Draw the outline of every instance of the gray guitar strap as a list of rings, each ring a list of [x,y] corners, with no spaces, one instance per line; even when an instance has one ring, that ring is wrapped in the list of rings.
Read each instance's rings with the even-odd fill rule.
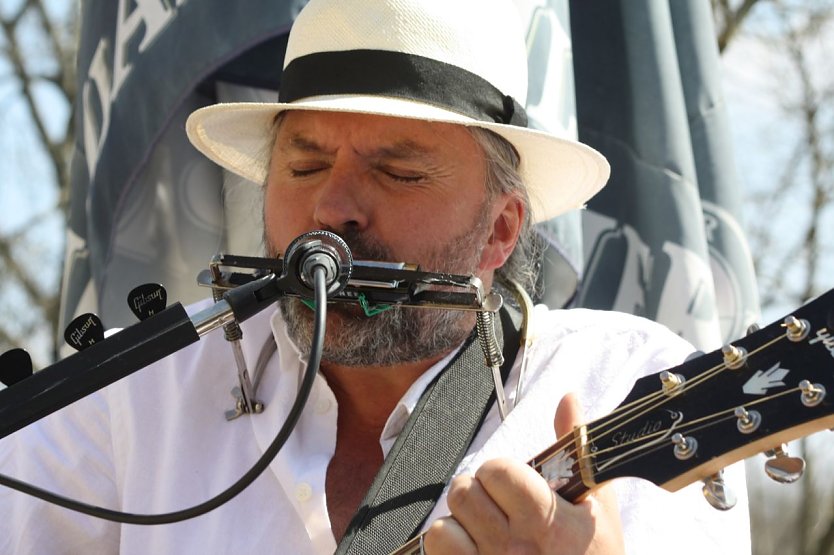
[[[337,549],[336,555],[386,555],[406,542],[417,533],[457,468],[495,400],[494,386],[490,371],[486,366],[483,352],[473,332],[458,354],[425,390],[375,478]],[[497,339],[501,342],[505,362],[500,368],[505,382],[519,348],[521,317],[516,310],[505,305],[495,322]]]

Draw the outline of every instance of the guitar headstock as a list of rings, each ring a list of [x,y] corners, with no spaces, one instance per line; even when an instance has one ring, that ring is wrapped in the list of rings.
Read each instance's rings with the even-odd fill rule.
[[[532,460],[530,464],[540,471],[563,496],[571,500],[579,498],[595,485],[614,478],[630,476],[644,478],[670,491],[675,491],[691,483],[714,475],[730,464],[814,432],[834,427],[834,294],[832,290],[797,310],[783,321],[776,322],[720,349],[693,359],[667,371],[639,379],[626,399],[611,414],[578,428],[573,437],[564,439]]]

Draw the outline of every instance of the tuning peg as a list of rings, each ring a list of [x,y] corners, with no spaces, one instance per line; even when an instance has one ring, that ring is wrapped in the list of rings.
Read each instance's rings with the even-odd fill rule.
[[[9,387],[33,374],[31,358],[27,351],[18,348],[7,351],[0,356],[0,382]]]
[[[67,327],[64,333],[64,337],[67,343],[78,351],[80,351],[104,339],[104,328],[100,319],[94,313],[85,313],[75,318]]]
[[[807,380],[801,380],[798,385],[801,392],[801,401],[804,406],[811,408],[815,407],[823,401],[826,395],[826,389],[821,383],[812,383]]]
[[[793,342],[799,342],[804,340],[809,335],[810,329],[810,323],[805,319],[800,320],[793,316],[789,316],[785,318],[783,326],[786,328],[786,335],[789,340]]]
[[[729,344],[725,344],[722,349],[724,363],[728,369],[739,369],[743,367],[747,359],[747,351],[743,347],[739,347]]]
[[[663,391],[667,395],[674,395],[682,391],[685,380],[684,376],[667,371],[664,371],[659,374],[659,378],[661,382]]]
[[[765,464],[765,473],[773,480],[780,483],[793,483],[803,475],[806,462],[800,457],[791,457],[786,451],[786,445],[781,445],[771,450],[766,451],[764,455],[771,457]]]
[[[692,352],[685,358],[684,362],[688,362],[692,360],[696,359],[704,355],[705,353],[704,351],[700,350],[696,350]]]
[[[759,324],[755,323],[751,323],[746,329],[746,335],[750,335],[760,330],[761,328]]]
[[[762,420],[761,413],[755,410],[747,410],[744,406],[739,406],[733,411],[737,419],[737,429],[744,434],[750,434],[756,431],[759,427]]]
[[[167,300],[167,293],[164,287],[158,284],[148,283],[136,287],[128,293],[128,304],[131,310],[139,320],[144,320],[157,313],[165,309]]]
[[[737,502],[737,498],[730,488],[726,486],[723,476],[723,469],[717,473],[703,481],[702,493],[709,504],[715,509],[725,511],[734,507]]]
[[[676,458],[680,460],[686,460],[694,456],[698,448],[698,442],[695,438],[690,436],[688,437],[678,433],[672,435],[671,440],[674,445],[673,451]]]

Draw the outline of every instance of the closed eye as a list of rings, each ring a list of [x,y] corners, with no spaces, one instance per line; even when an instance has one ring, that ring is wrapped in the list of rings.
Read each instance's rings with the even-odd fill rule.
[[[400,174],[388,171],[383,171],[387,176],[397,181],[407,183],[416,183],[421,181],[425,179],[425,177],[421,175],[408,175]]]
[[[312,175],[317,172],[322,170],[323,168],[298,169],[292,169],[291,167],[290,171],[292,177],[303,177],[307,176]]]

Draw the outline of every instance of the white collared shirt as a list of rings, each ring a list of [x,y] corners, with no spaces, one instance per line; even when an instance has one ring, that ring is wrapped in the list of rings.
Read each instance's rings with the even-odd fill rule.
[[[229,390],[237,384],[234,359],[220,332],[213,332],[199,342],[0,441],[0,472],[90,503],[136,513],[169,512],[197,504],[225,489],[247,471],[277,434],[294,399],[306,360],[287,337],[279,314],[265,311],[243,324],[245,359],[253,365],[264,342],[273,338],[279,346],[266,368],[256,397],[267,405],[264,412],[227,421],[223,414],[235,404]],[[0,486],[0,553],[52,555],[85,553],[129,555],[266,553],[329,554],[337,548],[329,524],[324,487],[327,467],[335,448],[338,406],[325,378],[318,375],[299,424],[273,463],[248,489],[215,511],[185,522],[161,526],[120,525],[77,514]],[[609,413],[626,395],[637,377],[679,364],[692,348],[666,329],[648,321],[621,314],[585,310],[553,311],[537,306],[530,324],[531,338],[527,348],[528,366],[520,400],[514,399],[520,355],[505,389],[509,401],[517,405],[503,424],[493,408],[458,470],[472,473],[483,462],[499,455],[527,460],[555,441],[552,423],[556,405],[566,392],[577,392],[589,419]],[[621,480],[618,487],[627,551],[632,554],[675,553],[741,554],[751,551],[743,469],[737,464],[727,476],[740,498],[739,507],[722,514],[706,505],[697,486],[672,494],[637,480]],[[387,421],[379,442],[386,454],[427,385],[445,364],[446,358],[427,371],[405,394]],[[447,514],[444,494],[429,520]]]

